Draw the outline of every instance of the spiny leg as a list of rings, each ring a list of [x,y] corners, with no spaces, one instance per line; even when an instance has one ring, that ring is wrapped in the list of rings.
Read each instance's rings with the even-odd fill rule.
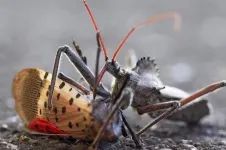
[[[169,108],[171,108],[167,110],[148,124],[146,126],[136,133],[136,137],[137,135],[138,137],[144,132],[151,127],[157,123],[161,120],[167,117],[173,112],[180,106],[180,102],[176,101],[171,101],[167,102],[159,103],[155,104],[142,107],[138,107],[137,110],[139,115],[146,113],[154,111],[161,110]]]
[[[86,56],[83,55],[82,51],[78,45],[76,43],[74,39],[73,39],[72,43],[77,53],[84,63],[87,65],[87,60]],[[82,76],[79,80],[79,83],[83,83],[81,84],[86,85],[88,84],[86,83],[84,78]]]
[[[100,38],[100,34],[98,31],[96,35],[97,47],[97,54],[96,59],[95,78],[99,77],[98,76],[99,61],[101,49],[101,45],[99,40]],[[72,42],[75,49],[80,58],[81,58],[86,65],[87,65],[87,58],[84,56],[83,55],[81,50],[79,46],[77,45],[76,44],[75,40],[72,41],[74,42]],[[94,87],[96,87],[101,86],[99,87],[104,88],[102,84],[99,85],[99,82],[97,82],[97,78],[94,84]],[[89,88],[93,90],[93,95],[95,100],[95,98],[97,93],[97,89],[95,88],[94,89],[91,87]],[[82,77],[79,82],[84,82],[84,80]]]
[[[83,56],[82,52],[79,46],[77,45],[76,44],[75,40],[73,40],[72,43],[77,53],[84,63],[87,65],[87,60],[86,56]]]
[[[83,93],[87,95],[90,94],[90,91],[85,87],[79,83],[75,81],[69,77],[68,77],[62,73],[61,72],[58,74],[58,78],[62,80],[67,83],[68,83],[73,86],[77,88],[83,92]]]
[[[137,135],[138,136],[140,135],[149,128],[161,120],[169,116],[172,112],[176,111],[177,108],[189,103],[190,102],[204,95],[214,91],[225,86],[226,86],[226,81],[220,81],[222,82],[215,83],[208,86],[192,94],[188,97],[179,101],[175,101],[160,103],[152,105],[141,107],[137,108],[138,113],[140,114],[147,113],[153,111],[164,109],[172,107],[172,108],[168,110],[162,114],[153,121],[150,123],[145,127],[138,132]]]
[[[62,46],[64,47],[60,47],[57,52],[53,69],[52,77],[51,82],[49,94],[48,101],[48,108],[51,109],[52,109],[52,97],[56,80],[57,75],[59,67],[60,59],[62,52],[66,54],[66,56],[70,59],[72,63],[79,71],[89,84],[92,87],[94,87],[94,82],[95,78],[93,74],[90,70],[81,59],[77,56],[73,50],[72,50],[67,46]],[[106,97],[110,95],[110,93],[103,88],[101,87],[97,87],[97,93],[104,97],[106,96]]]

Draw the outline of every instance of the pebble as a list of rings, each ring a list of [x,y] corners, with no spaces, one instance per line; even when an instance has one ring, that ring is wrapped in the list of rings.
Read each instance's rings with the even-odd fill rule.
[[[219,144],[224,145],[226,145],[226,140],[222,140],[222,142],[221,140]]]
[[[194,146],[189,144],[180,144],[180,147],[185,149],[192,150],[196,150],[198,149]]]
[[[6,124],[2,124],[0,128],[0,132],[4,132],[8,130],[8,125]]]
[[[183,140],[185,139],[182,140],[178,143],[187,144],[193,144],[193,141],[191,140]]]

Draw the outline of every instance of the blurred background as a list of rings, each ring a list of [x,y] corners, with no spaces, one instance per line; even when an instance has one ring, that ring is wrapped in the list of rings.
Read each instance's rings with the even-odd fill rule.
[[[182,27],[180,32],[176,33],[173,29],[173,20],[164,20],[147,26],[136,31],[129,39],[125,45],[121,50],[117,59],[121,64],[125,64],[125,58],[129,50],[134,50],[138,57],[148,56],[155,57],[160,68],[160,77],[165,84],[178,87],[188,92],[192,92],[211,83],[226,79],[226,69],[225,65],[226,61],[226,2],[222,0],[213,1],[209,0],[177,0],[165,1],[145,0],[141,1],[133,0],[87,0],[98,24],[105,42],[109,56],[111,56],[121,40],[134,25],[144,20],[154,16],[160,13],[175,11],[182,15]],[[0,119],[15,114],[14,109],[14,103],[11,93],[11,85],[13,77],[19,70],[29,67],[37,67],[51,72],[58,46],[67,45],[72,46],[72,39],[74,38],[83,51],[84,55],[88,57],[88,64],[93,70],[94,66],[96,49],[95,31],[81,0],[66,0],[68,1],[55,0],[43,1],[45,0],[33,1],[26,0],[16,1],[0,1],[0,78]],[[208,96],[216,111],[226,108],[225,93],[226,88]],[[62,60],[61,71],[75,79],[81,78],[77,72],[64,56]],[[104,78],[105,85],[110,86],[111,75]],[[100,64],[104,64],[103,57]]]

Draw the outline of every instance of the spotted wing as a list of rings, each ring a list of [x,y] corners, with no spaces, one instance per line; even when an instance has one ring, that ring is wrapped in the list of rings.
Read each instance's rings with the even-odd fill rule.
[[[30,68],[20,71],[14,78],[12,87],[16,110],[19,115],[30,130],[43,133],[56,134],[64,134],[69,135],[75,138],[79,138],[81,139],[85,138],[91,123],[91,119],[92,119],[90,115],[92,111],[92,107],[90,102],[85,95],[79,92],[76,88],[72,87],[68,84],[59,79],[56,80],[53,96],[53,109],[49,111],[47,107],[47,101],[49,92],[49,88],[51,80],[52,75],[51,74],[40,69],[34,68]]]

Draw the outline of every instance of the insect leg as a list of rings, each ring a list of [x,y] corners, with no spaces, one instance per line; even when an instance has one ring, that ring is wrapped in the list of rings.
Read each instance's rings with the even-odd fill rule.
[[[152,105],[150,105],[142,107],[137,108],[138,113],[141,114],[150,112],[164,109],[171,108],[167,110],[166,111],[156,118],[142,129],[135,134],[139,137],[143,132],[144,132],[151,127],[157,123],[161,120],[167,117],[173,112],[180,106],[180,102],[176,101],[171,101],[167,102],[159,103]]]
[[[49,94],[48,101],[48,108],[51,109],[52,109],[52,97],[56,80],[57,75],[59,67],[60,59],[62,53],[65,53],[67,57],[71,60],[72,63],[78,70],[90,85],[92,87],[94,87],[94,82],[95,78],[93,74],[90,70],[80,58],[75,53],[71,48],[67,46],[62,46],[64,47],[60,47],[57,52],[53,69],[52,77]],[[104,96],[108,96],[111,94],[102,87],[97,87],[97,93],[104,97]]]
[[[136,135],[133,131],[129,124],[128,123],[124,115],[123,114],[122,112],[122,119],[125,125],[129,131],[132,137],[132,138],[134,141],[137,147],[141,147],[141,145],[140,141]]]
[[[208,86],[192,94],[188,97],[184,99],[180,100],[181,106],[182,106],[196,99],[197,98],[198,98],[204,95],[214,91],[218,89],[226,86],[226,81],[221,81],[216,83],[215,83]]]
[[[83,93],[87,95],[90,94],[90,91],[85,87],[79,83],[75,81],[69,77],[68,77],[62,73],[61,72],[58,74],[58,78],[64,81],[65,82],[66,82],[75,87],[82,91]]]

